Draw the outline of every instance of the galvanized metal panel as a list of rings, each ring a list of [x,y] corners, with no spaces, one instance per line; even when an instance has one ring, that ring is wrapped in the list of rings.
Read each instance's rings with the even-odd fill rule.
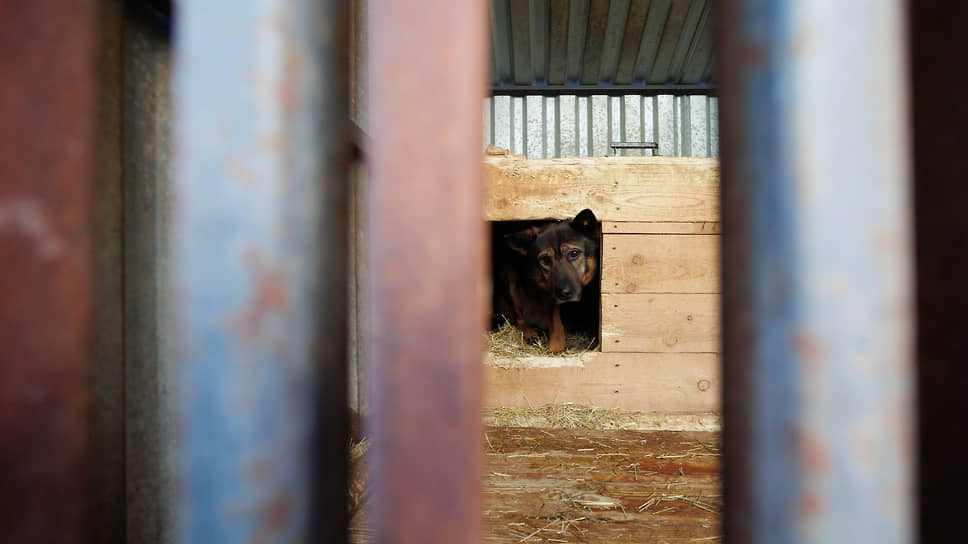
[[[527,149],[527,137],[526,108],[526,97],[512,97],[511,120],[511,152],[524,154]]]
[[[179,542],[338,542],[346,539],[346,294],[349,137],[347,83],[348,9],[343,1],[221,0],[181,4],[176,55],[175,190],[174,271],[179,298],[175,313],[182,340],[179,356],[181,405],[179,525],[175,536]]]
[[[588,20],[585,35],[584,48],[582,52],[582,63],[580,80],[582,84],[595,84],[601,82],[601,66],[603,47],[606,36],[606,30],[609,8],[611,4],[610,0],[591,0],[588,13]]]
[[[614,83],[626,85],[633,81],[633,76],[639,48],[642,41],[650,2],[649,0],[634,0],[629,7],[625,28],[623,30],[621,50],[616,63]]]
[[[659,154],[665,156],[680,156],[680,120],[676,112],[676,97],[669,95],[653,97],[654,108],[653,113],[654,124],[653,133],[654,141],[659,145]]]
[[[524,98],[527,115],[524,126],[526,131],[525,155],[547,155],[546,136],[548,129],[547,120],[545,114],[545,97],[539,96],[528,96]],[[551,127],[553,133],[553,124]]]
[[[588,118],[589,124],[588,130],[590,139],[590,156],[604,156],[610,153],[609,141],[611,136],[610,132],[611,118],[609,107],[610,97],[602,95],[590,96],[588,102],[589,114]]]
[[[548,48],[549,66],[547,83],[555,85],[565,84],[566,79],[566,63],[568,34],[569,0],[551,0],[549,11],[549,43]],[[503,81],[493,77],[491,81]]]
[[[602,47],[599,80],[603,83],[613,83],[618,69],[630,6],[629,0],[612,0],[609,6],[608,15]]]
[[[558,118],[558,102],[557,97],[544,97],[543,102],[545,110],[544,122],[545,130],[545,136],[543,153],[547,155],[556,153],[559,127]]]
[[[491,144],[524,154],[529,158],[551,158],[573,156],[603,156],[611,153],[610,143],[616,141],[656,141],[659,145],[659,154],[666,156],[718,157],[718,98],[703,95],[685,96],[662,95],[658,96],[628,95],[612,97],[598,95],[589,97],[569,95],[550,97],[530,95],[525,97],[495,96],[484,100],[485,119],[491,124],[485,133],[484,145]],[[639,156],[652,153],[644,150],[624,150],[619,154]]]
[[[720,146],[719,139],[719,102],[714,98],[710,97],[708,101],[706,124],[708,143],[708,157],[719,157],[719,150]]]
[[[549,30],[549,0],[531,0],[530,5],[530,52],[532,71],[532,81],[538,84],[547,84],[549,66],[548,47],[550,39]]]
[[[505,1],[510,1],[510,7],[509,11],[510,17],[511,43],[510,49],[513,63],[514,82],[519,85],[526,85],[534,82],[532,66],[531,37],[531,17],[530,2],[503,0],[495,0],[500,2]]]
[[[573,95],[554,97],[558,104],[560,113],[557,120],[557,132],[560,136],[559,146],[556,150],[555,157],[562,157],[579,156],[579,141],[577,128],[578,126],[578,114],[577,110],[578,98]]]
[[[502,0],[491,0],[493,73],[491,86],[536,86],[570,84],[578,85],[651,84],[657,86],[689,84],[701,89],[710,89],[712,84],[707,76],[712,54],[710,3],[702,0],[571,0],[531,2]]]
[[[509,0],[493,0],[490,4],[490,10],[492,38],[491,42],[493,50],[492,55],[495,74],[493,76],[496,81],[509,82],[513,79],[513,68],[511,26]]]
[[[645,140],[643,132],[643,125],[641,113],[642,97],[632,96],[627,96],[619,98],[623,101],[622,115],[623,127],[616,141],[635,142],[641,142]],[[644,150],[622,150],[621,155],[642,156]]]
[[[483,136],[482,141],[485,142],[485,146],[493,140],[492,133],[492,121],[494,113],[493,110],[493,103],[486,99],[483,102]]]
[[[708,70],[713,60],[714,36],[714,18],[711,14],[712,6],[708,3],[698,24],[697,33],[690,46],[690,51],[683,61],[677,80],[687,84],[697,83],[709,79]]]
[[[484,100],[490,104],[492,109],[492,117],[490,131],[490,139],[484,142],[506,149],[513,150],[512,143],[512,134],[515,133],[515,128],[513,118],[512,97],[506,96],[498,96]]]
[[[621,97],[614,97],[607,97],[608,103],[608,133],[607,140],[611,142],[623,140],[623,118],[624,102]],[[608,153],[612,153],[611,148],[609,148]]]
[[[707,120],[709,107],[707,97],[701,96],[689,96],[684,98],[688,100],[690,114],[689,116],[690,138],[692,146],[692,156],[710,157],[709,149],[708,124]]]
[[[566,72],[566,83],[576,84],[581,82],[582,74],[582,66],[585,49],[585,44],[588,25],[589,9],[589,0],[571,0],[569,13],[567,35]],[[505,82],[492,82],[492,84],[500,84]],[[552,28],[552,32],[557,31]]]
[[[648,81],[653,69],[667,19],[672,8],[672,0],[652,0],[638,51],[636,57],[633,81],[640,82]]]
[[[699,32],[703,27],[709,13],[709,7],[705,0],[692,0],[689,4],[689,10],[683,22],[682,30],[677,38],[675,48],[670,63],[668,77],[675,81],[682,81],[683,70],[687,62],[691,58],[698,40],[695,39]]]
[[[723,37],[724,165],[723,169],[724,317],[726,536],[730,542],[809,543],[846,542],[908,543],[915,541],[913,320],[909,168],[910,139],[905,64],[904,1],[872,2],[738,0],[722,6],[721,20],[732,23]]]

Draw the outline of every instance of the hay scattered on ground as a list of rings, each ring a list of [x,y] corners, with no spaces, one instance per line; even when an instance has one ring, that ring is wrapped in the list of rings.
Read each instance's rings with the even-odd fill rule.
[[[721,430],[721,415],[717,412],[696,412],[678,413],[639,411],[616,408],[601,408],[570,403],[554,403],[532,407],[510,407],[484,408],[483,413],[485,424],[490,426],[505,427],[543,428],[547,429],[562,428],[605,430],[676,431],[712,431],[717,432]]]
[[[367,492],[365,462],[365,457],[369,444],[368,439],[364,438],[359,441],[351,441],[348,450],[349,464],[348,509],[350,518],[352,519],[363,510],[367,497]]]
[[[506,320],[498,330],[489,332],[489,354],[496,357],[510,359],[537,356],[572,356],[596,350],[597,342],[594,337],[584,334],[567,334],[565,349],[561,354],[550,354],[547,347],[548,343],[547,335],[543,333],[532,343],[526,342],[522,331]]]
[[[638,413],[620,409],[607,409],[569,403],[561,404],[549,404],[533,408],[519,408],[505,407],[494,410],[493,415],[494,425],[505,427],[541,427],[567,429],[591,429],[595,430],[612,429],[633,429],[639,424]]]

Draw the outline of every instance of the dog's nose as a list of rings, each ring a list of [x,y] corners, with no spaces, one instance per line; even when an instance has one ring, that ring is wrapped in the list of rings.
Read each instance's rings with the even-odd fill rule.
[[[573,289],[569,286],[566,286],[557,288],[557,294],[560,299],[565,299],[569,298],[574,294]]]

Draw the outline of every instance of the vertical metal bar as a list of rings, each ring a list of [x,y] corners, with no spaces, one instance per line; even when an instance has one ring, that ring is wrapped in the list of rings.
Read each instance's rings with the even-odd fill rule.
[[[968,292],[962,283],[968,274],[968,222],[965,205],[968,200],[968,154],[964,153],[962,133],[968,124],[968,107],[963,99],[968,91],[968,64],[950,55],[964,48],[964,22],[968,16],[968,5],[939,2],[909,2],[907,11],[911,27],[911,70],[913,118],[913,143],[916,216],[918,334],[919,442],[920,538],[923,543],[955,542],[963,538],[964,526],[961,497],[968,486],[968,465],[953,461],[951,452],[968,450],[968,436],[953,424],[962,412],[964,393],[968,389],[968,339],[964,328],[963,309],[968,307]]]
[[[486,7],[482,1],[452,2],[441,0],[398,1],[381,0],[372,2],[371,99],[373,146],[367,208],[371,335],[368,339],[373,370],[371,471],[375,541],[383,543],[480,543],[481,510],[482,428],[480,410],[480,370],[487,291],[481,155],[476,143],[480,129],[479,100],[485,91]]]
[[[132,17],[129,12],[123,35],[124,63],[123,141],[122,146],[124,186],[123,241],[123,300],[125,327],[124,356],[125,431],[126,535],[129,540],[141,542],[170,542],[173,528],[174,481],[170,459],[173,435],[170,405],[174,388],[176,366],[172,358],[172,324],[169,316],[173,282],[169,271],[172,191],[170,180],[171,52],[169,38],[141,17]]]
[[[732,0],[718,6],[722,68],[724,271],[724,399],[726,466],[726,535],[731,542],[863,542],[896,543],[913,541],[913,398],[908,134],[902,1],[861,2],[848,5],[834,0]],[[848,80],[847,88],[833,82]]]
[[[98,3],[90,0],[73,3],[68,11],[57,0],[16,0],[0,3],[0,71],[5,85],[0,85],[0,263],[0,286],[3,298],[0,308],[0,463],[3,471],[0,498],[0,542],[86,542],[92,537],[90,520],[94,497],[91,473],[92,397],[94,335],[93,320],[92,198],[94,194],[95,118],[97,113],[95,55]]]
[[[104,0],[99,3],[97,68],[99,75],[97,130],[95,138],[97,150],[93,204],[95,292],[95,374],[93,470],[96,480],[97,504],[92,523],[94,527],[93,541],[108,544],[119,544],[126,541],[125,528],[126,507],[125,494],[125,391],[123,285],[123,169],[122,160],[123,64],[124,4],[122,0]]]
[[[180,542],[339,542],[346,538],[346,297],[349,130],[346,89],[348,8],[342,0],[222,0],[184,3],[179,13],[175,83],[175,199],[174,267],[180,300],[175,314],[183,336],[180,386],[183,400],[180,476],[183,492],[177,537]]]

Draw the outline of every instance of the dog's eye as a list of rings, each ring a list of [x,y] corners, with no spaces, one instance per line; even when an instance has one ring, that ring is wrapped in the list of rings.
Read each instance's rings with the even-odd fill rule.
[[[548,267],[552,265],[552,260],[549,256],[545,255],[539,258],[539,263],[544,266]]]
[[[574,260],[578,258],[581,254],[580,250],[574,249],[572,249],[568,254],[569,259]]]

